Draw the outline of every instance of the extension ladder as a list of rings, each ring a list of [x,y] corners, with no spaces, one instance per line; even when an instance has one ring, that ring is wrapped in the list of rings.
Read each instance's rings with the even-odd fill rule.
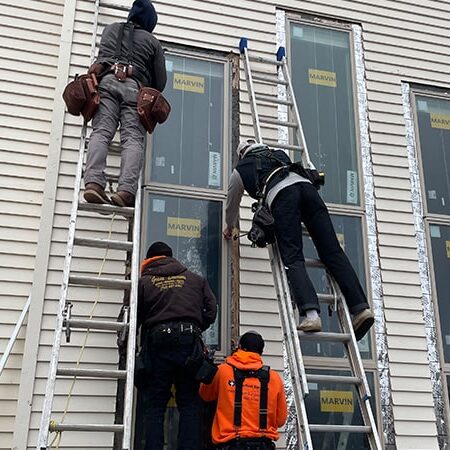
[[[324,332],[312,333],[298,332],[287,277],[276,243],[268,247],[282,325],[295,406],[299,447],[308,450],[313,450],[312,432],[328,433],[340,433],[340,448],[345,448],[348,433],[365,433],[372,449],[381,450],[382,448],[373,413],[369,402],[371,395],[352,325],[350,313],[335,280],[327,272],[327,278],[330,294],[318,294],[319,302],[327,304],[336,310],[341,333]],[[315,169],[309,155],[291,80],[284,47],[279,47],[275,59],[249,56],[247,39],[242,38],[239,47],[244,70],[255,138],[257,142],[262,142],[270,146],[300,153],[301,161],[305,168]],[[310,393],[308,383],[325,382],[349,384],[356,387],[359,403],[364,425],[350,425],[310,424],[304,398]],[[327,342],[340,343],[344,345],[350,368],[351,376],[319,375],[307,373],[304,364],[300,341]],[[261,124],[269,128],[275,124],[279,131],[292,130],[284,135],[294,143],[279,142],[271,137],[264,139]],[[258,106],[268,108],[277,106],[277,118],[258,113]],[[326,269],[320,260],[306,259],[306,266]],[[267,87],[277,87],[277,94],[267,94]],[[258,93],[255,88],[256,83],[260,86]]]
[[[129,450],[131,446],[133,407],[135,350],[136,342],[137,297],[139,273],[140,222],[141,214],[141,181],[140,179],[134,208],[100,204],[91,204],[80,201],[80,195],[84,155],[87,141],[86,136],[87,126],[84,122],[81,134],[67,242],[67,250],[65,259],[58,311],[45,398],[42,413],[37,446],[37,450],[44,450],[51,447],[49,432],[57,432],[60,438],[62,432],[76,431],[97,432],[112,432],[116,440],[122,436],[122,450]],[[104,383],[105,379],[116,380],[121,383],[125,383],[123,407],[123,423],[108,424],[92,423],[65,423],[52,420],[52,407],[57,379],[70,377],[74,380],[85,377],[92,383]],[[69,343],[71,330],[86,330],[87,335],[91,332],[115,331],[119,333],[119,338],[123,343],[127,342],[125,369],[108,370],[97,368],[80,368],[77,364],[67,368],[67,363],[61,363],[60,354],[64,332]],[[126,255],[124,261],[128,267],[120,278],[93,276],[80,276],[71,274],[72,258],[76,247],[88,247],[97,249],[97,253],[110,250],[120,251],[120,255]],[[129,296],[129,305],[123,308],[121,320],[117,321],[107,320],[95,320],[93,311],[87,316],[72,317],[72,312],[77,315],[77,302],[68,301],[68,289],[73,286],[82,287],[77,294],[77,300],[90,301],[93,288],[125,291],[123,296]],[[77,219],[87,215],[92,220],[93,215],[99,214],[103,217],[111,216],[113,221],[117,216],[122,222],[122,228],[128,228],[128,239],[116,240],[110,238],[111,232],[107,239],[78,236],[83,232],[77,229]],[[91,47],[91,62],[95,54],[99,10],[100,2],[96,0],[95,5],[94,28]],[[117,179],[117,175],[107,174],[107,178],[110,184]],[[115,333],[110,333],[111,337],[115,337]],[[93,439],[97,435],[92,433]],[[110,150],[114,151],[113,145]]]

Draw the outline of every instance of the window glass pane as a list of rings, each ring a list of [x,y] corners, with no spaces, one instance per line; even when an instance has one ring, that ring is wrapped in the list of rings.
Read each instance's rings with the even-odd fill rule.
[[[310,393],[305,399],[306,408],[310,424],[347,425],[364,425],[358,401],[358,393],[354,386],[349,384],[326,382],[320,382],[318,383],[308,383]],[[341,433],[312,433],[313,447],[319,449],[361,450],[364,449],[371,449],[366,435],[361,433],[351,433],[343,432]],[[340,376],[351,376],[350,372],[344,371],[312,370],[307,368],[307,373],[316,374]],[[366,373],[371,393],[371,407],[373,412],[375,412],[374,387],[374,380],[373,373]]]
[[[366,285],[364,261],[364,251],[361,225],[361,221],[360,217],[331,215],[333,225],[340,243],[351,262],[358,276],[360,283],[366,293]],[[308,342],[304,342],[301,344],[304,355],[312,356],[333,357],[343,357],[345,353],[343,343],[322,342],[324,343]],[[327,287],[328,285],[325,270],[310,268],[308,272],[317,292],[320,293],[328,293]],[[340,332],[337,318],[335,313],[330,317],[327,304],[321,304],[321,311],[322,327],[324,331]],[[367,334],[359,343],[359,349],[363,358],[371,358],[370,334]],[[318,258],[314,245],[309,237],[304,237],[304,253],[306,258]]]
[[[151,167],[151,181],[202,188],[221,189],[223,184],[224,94],[224,64],[220,63],[168,54],[166,58],[168,81],[164,94],[170,103],[172,108],[169,118],[164,124],[157,127],[153,136]]]
[[[433,213],[450,215],[450,100],[440,99],[420,96],[416,96],[416,107],[419,132],[422,165],[424,177],[425,191],[425,196],[428,212]]]
[[[310,156],[317,168],[326,172],[326,182],[321,191],[326,202],[355,205],[360,205],[359,192],[357,153],[350,44],[350,33],[305,24],[291,23],[290,51],[293,85],[301,117]]]
[[[222,217],[222,203],[217,201],[193,199],[149,193],[146,197],[145,234],[142,245],[143,253],[153,241],[165,241],[173,250],[174,256],[190,270],[206,277],[219,303],[221,298],[221,277],[222,269],[221,265],[222,237],[221,233]],[[218,317],[215,323],[204,334],[206,343],[213,349],[218,349],[220,342],[220,304]]]
[[[450,322],[448,318],[450,317],[450,302],[448,301],[450,294],[450,226],[446,226],[434,224],[430,224],[430,231],[433,263],[434,267],[434,277],[439,311],[440,323],[444,352],[445,362],[450,362]]]

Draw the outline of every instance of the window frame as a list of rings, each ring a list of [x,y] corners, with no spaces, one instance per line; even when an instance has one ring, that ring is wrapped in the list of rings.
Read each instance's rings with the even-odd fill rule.
[[[174,44],[165,44],[166,56],[171,55],[222,64],[224,77],[223,104],[223,146],[221,174],[222,187],[213,189],[158,182],[151,180],[151,170],[153,154],[153,136],[148,137],[145,148],[146,154],[145,159],[142,192],[143,197],[142,226],[141,238],[145,238],[148,223],[149,203],[145,197],[149,195],[164,195],[176,198],[183,198],[195,200],[216,201],[222,203],[222,220],[221,225],[223,230],[225,223],[225,208],[229,173],[231,169],[232,113],[232,61],[224,53],[178,46]],[[219,260],[221,265],[220,298],[219,316],[221,322],[219,328],[220,335],[219,348],[216,352],[216,357],[223,358],[230,352],[230,321],[229,306],[231,302],[231,280],[229,262],[231,251],[224,243],[221,247],[221,254]],[[141,257],[145,257],[145,249],[141,247]]]
[[[286,47],[288,62],[291,62],[291,36],[293,23],[302,24],[309,26],[337,31],[344,32],[349,36],[349,45],[351,78],[352,82],[351,84],[353,96],[352,100],[354,121],[356,162],[358,170],[358,191],[359,201],[357,205],[337,203],[330,203],[326,202],[329,209],[331,205],[337,208],[342,208],[346,211],[352,210],[365,212],[365,203],[361,150],[361,134],[359,124],[359,114],[358,116],[359,107],[357,99],[358,95],[356,75],[356,67],[354,47],[354,37],[352,29],[352,24],[348,23],[339,22],[309,15],[294,13],[286,13]],[[293,131],[291,128],[289,132],[293,138]]]
[[[416,100],[416,96],[446,100],[450,103],[450,92],[446,90],[435,88],[411,86],[410,97],[410,102],[413,120],[417,163],[420,183],[420,192],[422,200],[424,230],[428,263],[428,274],[431,290],[430,295],[434,311],[433,312],[436,331],[437,345],[436,345],[439,358],[439,363],[442,374],[441,381],[443,386],[442,393],[442,400],[445,406],[445,426],[450,432],[450,384],[448,380],[450,376],[450,361],[446,362],[444,349],[442,328],[441,327],[441,316],[439,306],[439,301],[436,283],[435,268],[431,238],[430,225],[438,225],[450,227],[450,214],[438,214],[429,212],[426,194],[425,177],[425,171],[423,166],[422,151],[422,146],[419,128]]]
[[[362,242],[367,244],[369,239],[367,225],[366,202],[364,186],[364,177],[360,123],[358,97],[358,87],[356,77],[356,65],[354,33],[352,28],[353,23],[336,21],[300,13],[286,12],[286,47],[288,59],[288,64],[291,60],[291,36],[293,23],[302,24],[344,32],[349,35],[350,65],[352,84],[355,143],[356,158],[358,173],[358,189],[359,201],[358,205],[325,202],[331,216],[350,216],[360,218],[362,230]],[[377,352],[374,326],[370,331],[370,346],[371,358],[362,359],[364,371],[372,374],[374,382],[374,392],[370,392],[374,398],[376,409],[374,413],[380,437],[383,438],[382,427],[382,413],[380,380],[378,374]],[[332,367],[336,370],[349,370],[347,358],[314,357],[303,356],[305,367],[309,370],[319,369],[324,370]],[[363,258],[367,300],[372,306],[372,286],[370,282],[370,265],[368,245],[363,245]],[[291,129],[288,133],[294,133]]]

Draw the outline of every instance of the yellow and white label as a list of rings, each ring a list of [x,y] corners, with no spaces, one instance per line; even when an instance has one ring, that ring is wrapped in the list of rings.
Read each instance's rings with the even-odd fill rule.
[[[308,69],[309,79],[309,83],[319,85],[331,87],[336,87],[337,85],[336,73],[334,72],[315,69]]]
[[[198,219],[193,219],[177,217],[167,217],[167,235],[170,236],[183,237],[196,238],[200,238],[201,234],[201,221]]]
[[[430,113],[431,128],[435,128],[440,129],[450,130],[450,115],[446,114],[444,114]]]
[[[446,240],[446,245],[447,257],[450,258],[450,241],[448,240]]]
[[[320,393],[320,408],[321,412],[354,412],[353,393],[350,391],[343,391],[321,390]]]
[[[205,90],[205,78],[199,76],[187,75],[180,73],[175,72],[173,80],[173,89],[180,90],[198,93],[204,94]]]

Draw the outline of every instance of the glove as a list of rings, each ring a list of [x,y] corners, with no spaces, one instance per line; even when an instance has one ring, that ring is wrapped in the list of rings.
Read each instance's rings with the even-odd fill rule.
[[[88,71],[88,74],[94,73],[98,78],[104,71],[104,67],[103,64],[99,63],[93,63],[90,67]]]

